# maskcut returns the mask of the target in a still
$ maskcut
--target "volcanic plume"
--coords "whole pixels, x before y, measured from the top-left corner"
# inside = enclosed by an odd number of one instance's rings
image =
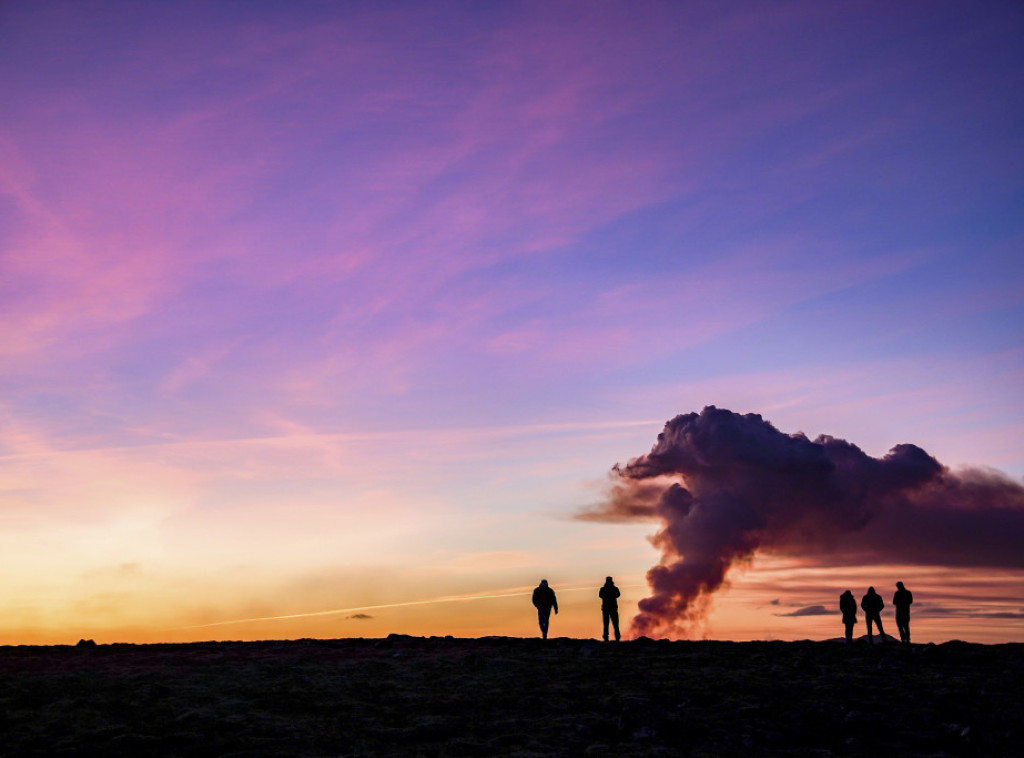
[[[849,442],[825,434],[812,441],[802,433],[785,434],[756,414],[741,415],[709,405],[700,413],[682,414],[669,421],[650,452],[612,469],[613,486],[608,501],[578,517],[587,520],[617,521],[657,518],[662,526],[650,540],[662,553],[662,561],[647,573],[652,595],[641,601],[631,629],[635,635],[685,637],[703,614],[710,596],[724,583],[731,567],[751,559],[756,551],[798,557],[829,555],[860,562],[890,561],[903,564],[1024,567],[1024,486],[996,471],[976,469],[950,470],[915,444],[897,444],[883,458],[873,458]]]

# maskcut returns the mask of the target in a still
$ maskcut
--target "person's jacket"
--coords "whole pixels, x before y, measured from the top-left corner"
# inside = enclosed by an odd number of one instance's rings
[[[856,601],[852,594],[845,593],[840,596],[839,606],[842,613],[844,623],[856,621],[857,606]]]
[[[909,590],[903,589],[898,589],[893,596],[892,604],[896,607],[897,611],[908,612],[910,606],[913,602],[912,594]]]
[[[884,607],[884,601],[880,595],[876,593],[868,593],[863,598],[860,605],[866,614],[879,614]]]
[[[557,611],[557,601],[554,591],[548,586],[538,586],[533,590],[532,602],[535,607],[540,608],[549,608],[554,607]]]
[[[619,588],[612,584],[606,584],[599,590],[599,596],[602,600],[602,609],[607,610],[617,610],[617,599],[621,595]]]

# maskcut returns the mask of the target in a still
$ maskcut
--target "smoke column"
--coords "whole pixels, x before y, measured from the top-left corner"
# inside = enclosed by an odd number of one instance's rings
[[[631,629],[634,635],[685,637],[702,618],[711,595],[722,586],[731,567],[752,559],[756,551],[799,557],[827,556],[831,561],[864,562],[886,561],[919,565],[1024,567],[1024,487],[997,471],[973,469],[952,472],[915,444],[898,444],[883,458],[873,458],[848,441],[824,435],[810,441],[803,433],[785,434],[756,414],[741,415],[709,405],[700,413],[683,414],[669,421],[650,452],[612,469],[613,486],[608,501],[578,516],[583,520],[622,521],[656,518],[662,525],[650,542],[662,552],[662,561],[646,575],[653,594],[641,601]]]

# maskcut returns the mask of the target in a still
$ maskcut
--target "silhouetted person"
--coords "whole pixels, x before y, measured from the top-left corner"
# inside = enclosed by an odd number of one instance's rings
[[[881,596],[876,593],[874,587],[869,587],[867,594],[862,599],[860,608],[864,609],[869,643],[873,643],[872,627],[872,623],[876,624],[882,642],[885,643],[885,635],[880,616],[881,611],[884,607],[884,601]]]
[[[553,608],[556,615],[558,614],[558,608],[556,596],[554,592],[548,585],[547,580],[541,580],[540,585],[533,590],[532,602],[538,611],[538,620],[543,639],[547,639],[550,614]]]
[[[842,619],[845,626],[845,638],[847,643],[851,643],[853,639],[853,629],[857,621],[856,615],[857,611],[857,606],[856,601],[850,590],[846,590],[840,597],[839,602],[839,606],[842,613]]]
[[[620,633],[618,613],[617,600],[620,596],[620,589],[614,585],[612,577],[607,577],[605,583],[598,592],[602,602],[603,630],[603,640],[607,642],[609,638],[609,620],[613,625],[615,638],[616,642],[620,640]]]
[[[903,582],[896,582],[897,590],[893,597],[892,603],[895,608],[896,623],[899,631],[901,641],[905,643],[910,643],[910,630],[909,626],[910,616],[910,606],[913,602],[913,597],[911,592],[905,588]]]

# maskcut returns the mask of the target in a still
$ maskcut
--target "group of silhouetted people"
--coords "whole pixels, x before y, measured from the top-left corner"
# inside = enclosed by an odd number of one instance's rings
[[[619,588],[614,584],[613,578],[609,576],[597,594],[601,601],[603,625],[603,641],[609,641],[609,624],[613,628],[615,641],[621,640],[618,613]],[[547,639],[551,612],[558,614],[558,602],[554,591],[545,579],[533,590],[532,601],[538,612],[538,620],[542,638]],[[859,604],[865,615],[868,641],[873,644],[873,627],[877,627],[882,643],[886,641],[881,618],[881,612],[885,606],[884,599],[870,586]],[[910,644],[910,606],[913,602],[912,594],[901,581],[896,583],[897,589],[892,600],[901,641]],[[853,629],[857,621],[857,602],[849,589],[839,597],[839,606],[845,628],[845,638],[848,643],[853,641]]]
[[[609,576],[598,592],[598,596],[601,600],[603,623],[603,641],[609,641],[609,623],[613,626],[615,641],[621,640],[620,633],[618,611],[618,599],[621,593],[618,587],[613,583],[613,578]],[[538,619],[542,638],[547,639],[551,611],[558,615],[558,606],[556,596],[545,578],[533,591],[532,602],[538,612]]]
[[[868,641],[873,643],[873,626],[876,626],[882,642],[886,641],[881,619],[881,612],[885,605],[884,599],[870,586],[859,604],[864,611],[867,630]],[[895,618],[901,641],[910,644],[910,606],[913,602],[912,593],[904,587],[903,582],[896,582],[897,589],[891,602],[895,609]],[[857,603],[851,592],[847,590],[840,596],[839,605],[845,627],[845,638],[848,643],[853,641],[853,628],[857,621]]]

